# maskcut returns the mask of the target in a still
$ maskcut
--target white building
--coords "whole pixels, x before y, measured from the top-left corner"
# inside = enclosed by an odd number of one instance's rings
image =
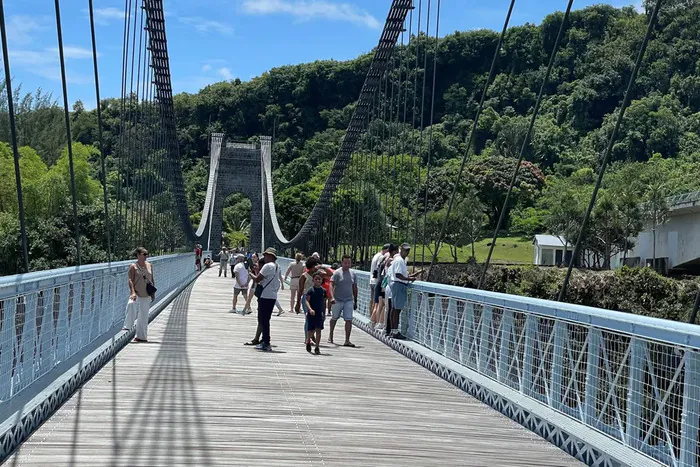
[[[700,272],[700,192],[694,192],[673,197],[668,200],[669,209],[668,220],[665,224],[657,227],[656,236],[656,260],[658,271],[665,272],[672,269],[682,272],[695,273]],[[653,235],[649,224],[634,241],[634,248],[628,251],[625,264],[632,266],[639,266],[652,265],[654,246]],[[621,267],[623,263],[621,256],[612,262],[613,267]]]
[[[572,253],[572,245],[567,242],[563,237],[552,235],[535,235],[533,242],[534,248],[534,265],[550,266],[568,264]]]

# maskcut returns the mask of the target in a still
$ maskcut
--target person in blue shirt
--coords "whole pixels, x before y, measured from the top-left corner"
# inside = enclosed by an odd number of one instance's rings
[[[323,273],[317,272],[313,276],[313,287],[306,291],[305,298],[307,306],[306,325],[307,332],[306,341],[306,348],[307,352],[311,352],[311,347],[312,337],[315,332],[315,346],[314,353],[319,356],[320,352],[319,345],[321,337],[321,332],[324,326],[324,314],[327,307],[328,297],[326,290],[322,287],[323,277]]]

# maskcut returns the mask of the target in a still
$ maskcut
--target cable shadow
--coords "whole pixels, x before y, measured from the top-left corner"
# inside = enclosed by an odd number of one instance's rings
[[[115,462],[124,465],[156,465],[175,464],[185,458],[197,465],[213,465],[210,457],[205,422],[198,399],[196,385],[187,353],[187,334],[188,310],[193,284],[189,286],[173,301],[156,359],[149,370],[146,385],[139,391],[142,395],[128,412],[130,417],[119,434],[120,446],[115,448]]]

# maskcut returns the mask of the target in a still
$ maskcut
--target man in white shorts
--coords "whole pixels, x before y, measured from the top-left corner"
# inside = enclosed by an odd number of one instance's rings
[[[236,255],[236,264],[233,271],[234,279],[233,311],[238,313],[237,306],[238,295],[241,294],[244,302],[244,304],[247,297],[247,293],[249,281],[249,275],[245,263],[245,256],[241,255]],[[245,310],[242,311],[245,315]]]
[[[330,323],[329,343],[333,343],[333,334],[337,320],[342,316],[345,322],[345,341],[343,345],[347,347],[356,347],[350,341],[350,336],[352,328],[353,311],[357,309],[357,278],[355,272],[350,270],[351,264],[351,257],[347,255],[342,256],[341,269],[336,270],[331,277],[331,291],[332,315]]]

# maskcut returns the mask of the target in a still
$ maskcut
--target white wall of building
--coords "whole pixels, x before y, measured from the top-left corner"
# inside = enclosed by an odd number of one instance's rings
[[[658,227],[656,235],[656,258],[668,258],[668,267],[672,268],[696,259],[700,257],[700,209],[680,209],[670,212],[668,222]],[[653,256],[653,236],[649,225],[634,241],[635,247],[627,253],[627,258],[640,257],[642,267],[646,263],[647,259],[651,260]],[[613,267],[620,267],[621,254],[612,260]]]

